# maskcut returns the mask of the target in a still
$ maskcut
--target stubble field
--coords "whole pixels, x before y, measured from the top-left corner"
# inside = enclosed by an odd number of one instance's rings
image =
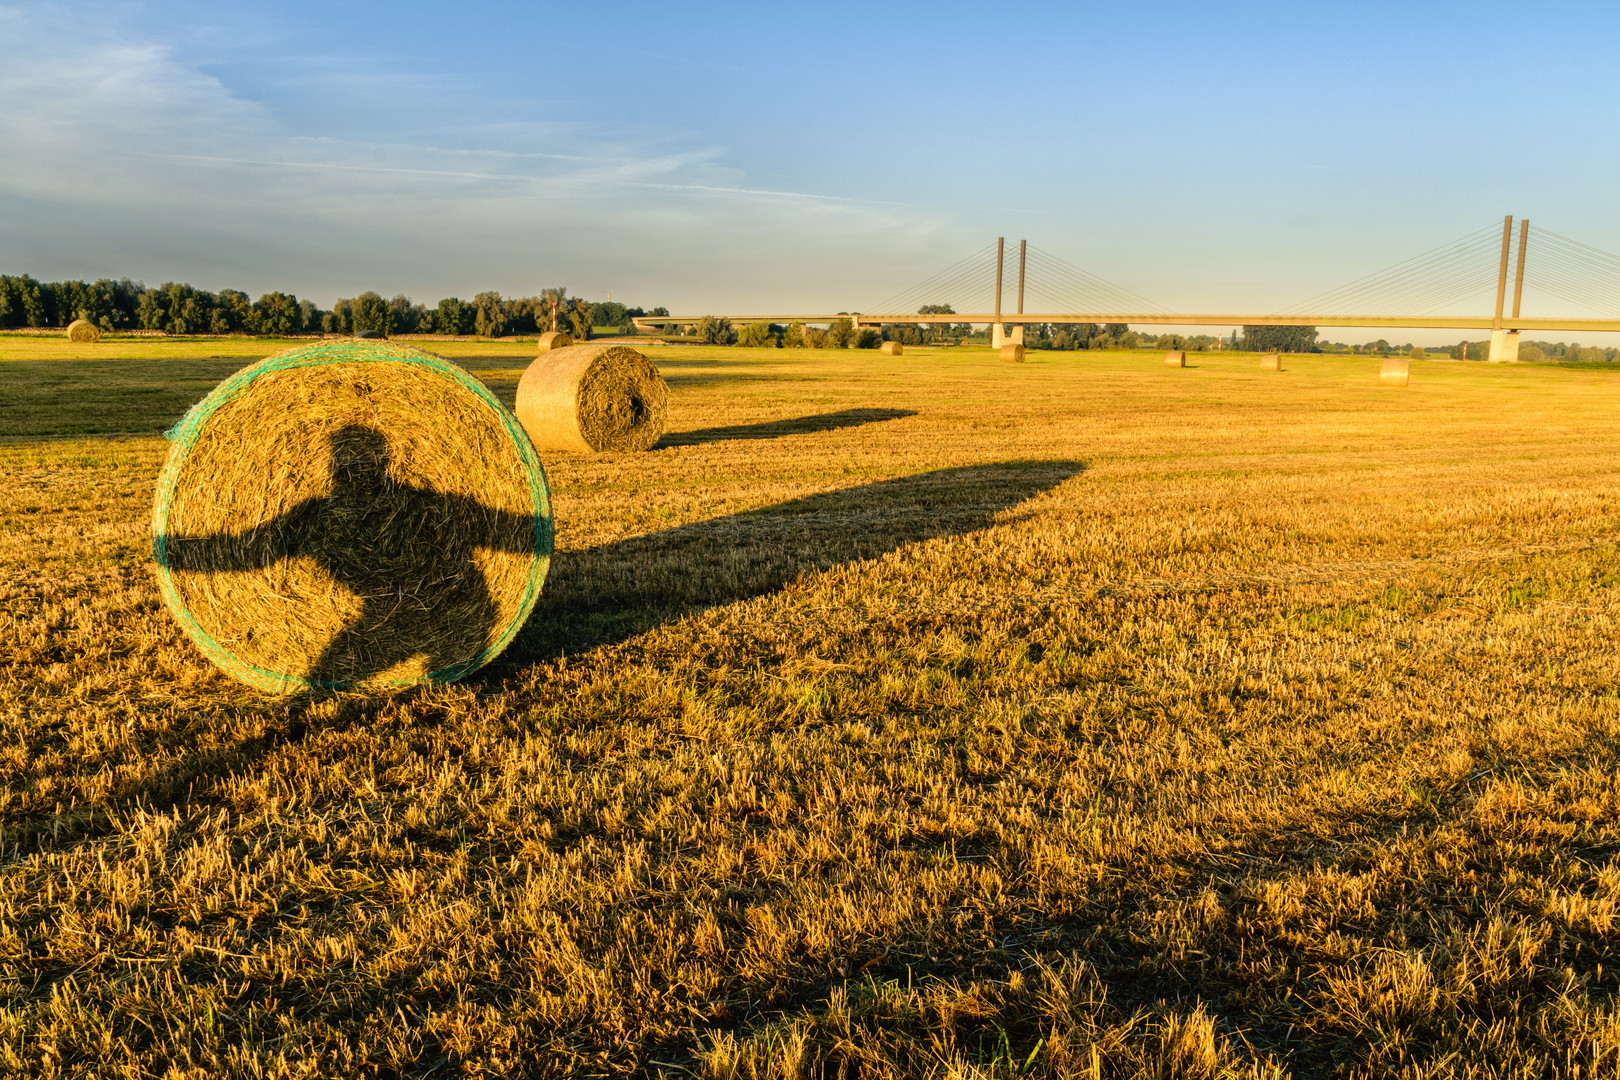
[[[167,425],[210,386],[277,343],[105,343],[76,350],[0,338],[0,1065],[35,1076],[599,1076],[1598,1077],[1620,1073],[1620,496],[1620,377],[1605,371],[1416,362],[1408,389],[1379,386],[1375,361],[1295,357],[1279,375],[1242,356],[1203,356],[1174,371],[1143,355],[1042,354],[1005,366],[984,349],[871,353],[670,348],[651,351],[671,383],[669,436],[650,454],[548,457],[560,547],[531,625],[499,662],[463,684],[389,695],[267,699],[205,664],[161,606],[149,563],[148,518]],[[445,348],[509,400],[529,352],[493,343]]]

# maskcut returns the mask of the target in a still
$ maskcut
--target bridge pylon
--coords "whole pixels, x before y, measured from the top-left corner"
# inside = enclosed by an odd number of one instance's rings
[[[991,346],[998,350],[1005,344],[1024,344],[1024,326],[1021,321],[1013,324],[1010,331],[1002,318],[1002,269],[1004,262],[1004,238],[997,237],[997,250],[996,290],[994,308],[995,320],[991,325]],[[1020,240],[1017,303],[1017,315],[1023,315],[1027,253],[1027,240]]]
[[[1509,261],[1512,241],[1512,215],[1506,215],[1504,221],[1495,313],[1489,341],[1488,362],[1493,363],[1517,362],[1519,350],[1519,330],[1504,328],[1504,309]],[[1528,234],[1528,219],[1521,221],[1521,230],[1512,318],[1517,321],[1522,296],[1525,256],[1525,244]]]

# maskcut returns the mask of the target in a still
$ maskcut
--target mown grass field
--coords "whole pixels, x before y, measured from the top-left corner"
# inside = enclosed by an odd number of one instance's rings
[[[1620,1074],[1620,490],[1620,378],[1611,372],[1417,362],[1408,389],[1379,386],[1374,359],[1293,358],[1279,375],[1242,356],[1199,356],[1183,371],[1140,355],[1042,354],[1004,366],[983,349],[878,354],[671,348],[654,352],[671,383],[670,436],[647,455],[550,457],[560,550],[532,623],[502,660],[461,685],[390,695],[267,700],[205,665],[156,597],[146,527],[165,425],[250,355],[212,343],[101,344],[71,356],[3,340],[0,359],[0,1072],[47,1076],[598,1076],[1599,1077]],[[496,342],[455,352],[508,400],[528,355]]]

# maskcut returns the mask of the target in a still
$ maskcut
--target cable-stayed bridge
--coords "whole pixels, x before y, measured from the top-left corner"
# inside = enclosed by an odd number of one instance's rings
[[[1492,331],[1492,359],[1511,359],[1517,353],[1517,331],[1620,332],[1620,257],[1542,228],[1532,233],[1529,221],[1505,217],[1501,225],[1491,225],[1286,308],[1268,313],[1186,313],[1169,309],[1021,240],[1015,249],[1000,239],[911,287],[854,314],[724,315],[735,324],[755,321],[825,323],[839,317],[853,318],[857,325],[966,323],[992,326],[994,339],[1021,340],[1023,325],[1080,323],[1197,326],[1285,325]],[[1527,288],[1534,297],[1550,297],[1589,312],[1592,316],[1533,316],[1522,313]],[[637,318],[641,329],[696,323],[698,316]]]

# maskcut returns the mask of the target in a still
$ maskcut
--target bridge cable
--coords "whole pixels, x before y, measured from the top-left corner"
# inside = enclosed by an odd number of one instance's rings
[[[919,283],[864,310],[877,314],[911,314],[914,306],[938,303],[946,303],[957,306],[943,294],[966,289],[977,281],[982,281],[984,296],[993,294],[994,274],[994,253],[996,245],[991,243]],[[952,299],[963,299],[958,295]]]
[[[1281,316],[1366,314],[1376,316],[1416,315],[1495,287],[1498,262],[1490,255],[1499,254],[1500,225],[1492,225],[1330,290],[1315,295],[1272,314]],[[1363,305],[1395,310],[1356,311]]]

